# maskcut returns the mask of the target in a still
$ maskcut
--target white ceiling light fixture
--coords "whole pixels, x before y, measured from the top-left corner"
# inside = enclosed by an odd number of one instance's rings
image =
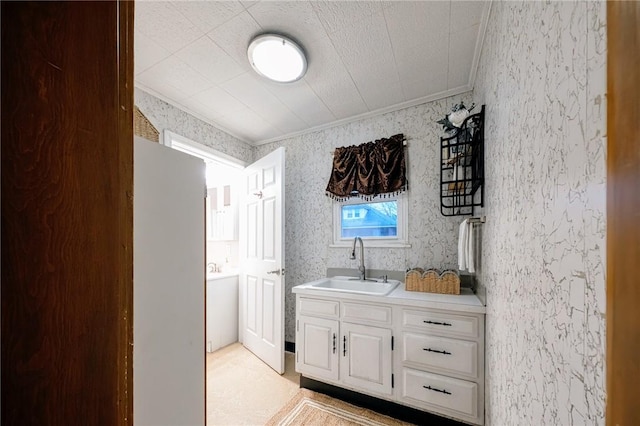
[[[271,80],[282,83],[294,82],[303,77],[306,72],[307,67],[307,63],[305,55],[301,47],[292,40],[284,36],[275,34],[263,34],[254,38],[249,45],[248,50],[248,55],[249,61],[256,72],[261,75]]]

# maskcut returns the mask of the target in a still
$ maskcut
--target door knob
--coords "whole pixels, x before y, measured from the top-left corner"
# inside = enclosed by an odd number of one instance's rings
[[[272,274],[281,275],[281,272],[284,276],[284,269],[280,270],[281,269],[275,269],[277,270],[269,271],[268,270],[267,274]]]

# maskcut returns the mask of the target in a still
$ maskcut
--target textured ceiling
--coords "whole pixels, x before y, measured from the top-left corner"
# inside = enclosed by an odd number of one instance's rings
[[[136,5],[135,30],[135,81],[137,87],[251,144],[258,144],[380,113],[418,104],[467,91],[472,88],[489,10],[489,1],[178,1],[171,2],[138,1]],[[304,78],[294,83],[280,84],[265,80],[253,71],[247,59],[246,49],[252,37],[268,31],[286,34],[301,44],[307,55],[308,70]]]

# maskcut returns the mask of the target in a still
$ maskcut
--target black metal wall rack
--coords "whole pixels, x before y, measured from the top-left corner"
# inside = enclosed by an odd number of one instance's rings
[[[483,207],[484,189],[484,118],[485,106],[483,105],[479,113],[469,115],[455,133],[441,138],[441,162],[440,183],[441,213],[446,216],[474,215],[474,207]]]

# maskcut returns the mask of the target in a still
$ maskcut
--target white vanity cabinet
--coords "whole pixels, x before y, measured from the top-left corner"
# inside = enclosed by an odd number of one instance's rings
[[[215,273],[207,275],[206,288],[206,326],[205,330],[206,348],[206,352],[213,352],[225,346],[238,341],[238,303],[239,279],[237,273]]]
[[[296,340],[299,344],[296,356],[296,370],[302,374],[333,381],[338,380],[338,373],[339,359],[338,354],[339,324],[337,320],[299,315],[297,321],[297,331]]]
[[[395,366],[399,372],[398,385],[398,398],[401,403],[435,412],[476,424],[483,424],[484,415],[484,314],[460,313],[437,309],[425,309],[396,307],[395,313],[400,319],[399,329],[401,342],[398,359]]]
[[[335,300],[298,297],[296,301],[296,370],[302,374],[327,380],[334,381],[338,380],[338,373],[339,359],[338,355],[339,335],[339,302]]]
[[[425,411],[479,425],[484,424],[484,307],[472,292],[460,296],[407,292],[403,285],[386,296],[372,296],[305,289],[301,286],[293,290],[296,296],[296,371],[309,378]]]
[[[343,383],[377,394],[392,395],[392,365],[391,346],[392,330],[342,322],[342,353],[340,359],[340,377]]]
[[[296,371],[306,376],[311,377],[337,385],[379,396],[392,396],[392,353],[391,307],[342,302],[337,299],[320,299],[304,297],[297,297],[296,338]]]
[[[365,390],[373,394],[387,396],[392,395],[392,331],[390,327],[391,313],[389,307],[374,305],[353,304],[342,302],[341,311],[343,312],[341,324],[342,345],[340,360],[340,378],[341,382],[354,388]],[[372,313],[375,317],[377,312],[388,311],[389,326],[384,327],[369,325],[373,322],[366,319],[369,315],[362,315],[355,318],[349,317],[347,313],[350,308],[354,308],[363,314]],[[360,323],[354,323],[349,321],[360,321]]]

